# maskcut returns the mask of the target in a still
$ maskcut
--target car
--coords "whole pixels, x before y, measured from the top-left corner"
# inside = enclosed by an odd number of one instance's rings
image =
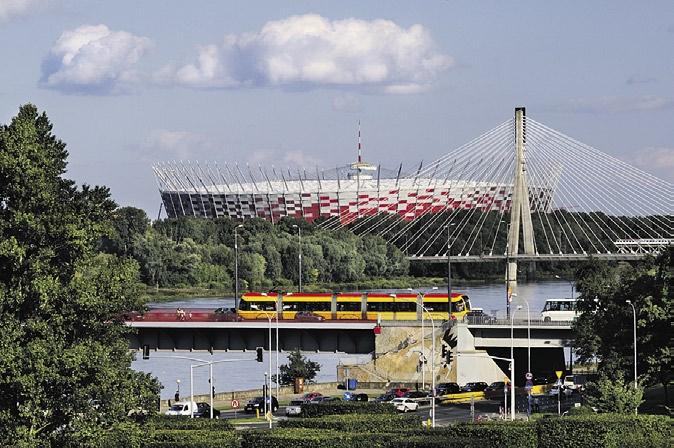
[[[258,396],[248,401],[248,402],[244,408],[244,413],[254,413],[258,408],[262,414],[264,411],[264,397]],[[272,396],[270,401],[268,396],[267,399],[267,403],[270,403],[272,412],[277,412],[279,405],[276,397]]]
[[[165,413],[165,415],[170,416],[189,416],[192,410],[197,409],[197,404],[194,402],[184,401],[180,401],[174,403]]]
[[[310,393],[306,393],[302,398],[303,401],[305,402],[309,402],[315,398],[318,397],[322,397],[322,394],[318,392],[308,392]]]
[[[362,401],[366,402],[369,401],[369,397],[367,394],[363,393],[360,393],[353,395],[351,400],[354,401]]]
[[[461,389],[459,385],[455,383],[451,382],[449,383],[441,383],[436,386],[436,395],[444,395],[457,393],[461,392]]]
[[[231,322],[238,322],[244,319],[238,314],[234,308],[225,308],[221,307],[214,310],[214,317],[216,321]]]
[[[397,411],[405,413],[418,410],[419,406],[418,402],[409,398],[399,397],[391,401],[391,403],[395,407]]]
[[[382,394],[375,399],[375,401],[380,402],[389,402],[396,398],[396,395],[388,393],[384,393],[386,394]]]
[[[196,402],[196,410],[194,413],[194,418],[210,418],[211,411],[211,407],[208,403],[204,402]],[[220,419],[220,411],[216,409],[213,409],[213,419]]]
[[[317,396],[306,402],[304,403],[314,404],[328,402],[341,401],[341,398],[337,397],[323,396]]]
[[[574,392],[574,390],[569,388],[563,387],[565,386],[554,385],[548,392],[549,397],[550,396],[554,396],[556,397],[559,393],[560,387],[562,392],[563,396],[571,396]]]
[[[467,392],[483,392],[488,386],[489,385],[485,382],[470,382],[468,383],[462,387],[462,391]]]
[[[420,403],[426,403],[430,402],[430,395],[428,392],[424,391],[408,391],[404,396],[404,398],[408,398]]]
[[[300,400],[293,400],[288,404],[290,405],[286,406],[285,411],[286,416],[297,416],[301,415],[302,411],[302,404],[304,404],[304,401]]]
[[[485,313],[483,309],[478,307],[474,307],[469,311],[467,312],[465,317],[469,323],[478,324],[484,324],[491,323],[494,319],[493,317]]]
[[[407,388],[404,388],[401,387],[397,388],[393,388],[391,389],[386,393],[394,395],[397,397],[401,397],[411,389]]]
[[[502,381],[492,382],[484,391],[486,398],[491,400],[503,398],[506,383]]]
[[[320,322],[325,320],[326,319],[322,316],[309,311],[300,311],[295,314],[294,319],[299,321],[316,322]]]

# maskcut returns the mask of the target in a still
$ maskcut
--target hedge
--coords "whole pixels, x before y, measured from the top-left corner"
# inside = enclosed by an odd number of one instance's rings
[[[467,445],[470,446],[476,446],[493,448],[537,448],[538,444],[538,436],[535,425],[528,422],[519,422],[491,422],[474,424],[472,423],[462,423],[450,425],[446,427],[435,428],[430,431],[434,438],[443,438],[448,441],[455,440],[459,440],[463,438],[475,441],[477,445]]]
[[[667,416],[661,416],[647,415],[639,416],[612,414],[597,414],[599,415],[544,419],[537,422],[539,448],[592,448],[596,447],[617,448],[634,448],[638,447],[651,448],[669,447],[674,446],[674,437],[673,420]]]
[[[143,443],[142,447],[147,448],[236,448],[240,447],[240,435],[234,432],[216,432],[209,430],[184,430],[167,429],[163,430],[155,430],[148,434],[147,440]]]
[[[421,417],[414,415],[386,414],[348,414],[346,415],[328,415],[316,418],[304,418],[283,420],[279,422],[279,427],[286,428],[305,428],[335,430],[349,432],[376,432],[389,431],[396,432],[412,430],[421,428]]]
[[[346,401],[340,402],[328,402],[316,404],[303,404],[301,407],[301,416],[310,418],[319,417],[326,415],[343,414],[395,414],[396,410],[394,406],[388,403],[370,402],[352,402]]]
[[[178,416],[163,416],[159,415],[147,420],[142,426],[147,428],[156,429],[194,430],[227,431],[234,430],[228,419],[215,419],[193,418]]]
[[[278,447],[309,448],[363,448],[384,447],[391,436],[390,434],[382,435],[375,434],[347,433],[339,431],[310,429],[306,428],[282,428],[269,431],[250,431],[243,434],[241,448]]]

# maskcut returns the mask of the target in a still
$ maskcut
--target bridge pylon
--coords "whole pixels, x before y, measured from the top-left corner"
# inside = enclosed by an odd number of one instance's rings
[[[519,251],[520,230],[523,238],[524,254],[529,255],[535,255],[533,228],[531,214],[526,164],[526,136],[525,107],[516,107],[515,112],[515,163],[514,180],[511,197],[510,221],[507,238],[506,256],[507,260],[505,277],[509,295],[516,292],[517,284],[517,269],[518,265],[516,257]]]

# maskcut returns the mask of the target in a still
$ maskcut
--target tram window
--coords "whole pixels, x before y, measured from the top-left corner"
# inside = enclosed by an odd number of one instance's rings
[[[389,312],[393,311],[393,306],[392,308],[393,303],[389,302],[368,302],[367,305],[367,311],[378,312]]]
[[[416,312],[416,303],[414,302],[397,302],[394,304],[394,308],[396,312]]]
[[[298,303],[283,303],[282,307],[283,311],[294,312],[299,311],[298,308]]]
[[[464,295],[463,297],[465,304],[466,310],[470,310],[471,308],[470,299],[469,297]]]
[[[337,305],[337,311],[352,312],[360,312],[361,310],[361,303],[359,302],[338,302]]]
[[[459,300],[459,301],[451,303],[452,308],[452,312],[462,312],[465,310],[465,306],[463,300]]]
[[[331,303],[329,302],[306,302],[305,301],[304,306],[305,304],[304,311],[314,311],[312,312],[320,311],[322,312],[331,310]]]
[[[249,302],[249,309],[247,310],[262,311],[275,311],[275,302],[270,302],[264,301],[266,302]]]
[[[442,312],[446,313],[448,309],[448,305],[447,302],[426,302],[425,301],[424,306],[429,312]]]

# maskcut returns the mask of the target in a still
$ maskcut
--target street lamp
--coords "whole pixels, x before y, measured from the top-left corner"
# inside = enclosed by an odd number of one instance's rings
[[[514,341],[514,317],[516,310],[513,310],[510,314],[511,336],[510,356],[511,360],[511,391],[511,418],[514,419],[515,405],[515,374]],[[512,296],[516,296],[516,294],[512,294]]]
[[[456,223],[450,223],[446,225],[447,231],[447,261],[448,299],[448,320],[451,320],[451,307],[452,286],[451,263],[451,247],[450,228],[456,225]]]
[[[180,379],[176,379],[177,386],[177,390],[176,395],[178,398],[179,400],[180,394],[180,381],[181,383]]]
[[[238,315],[239,309],[239,290],[238,267],[238,236],[237,229],[244,226],[240,224],[234,227],[234,231],[235,243],[234,241],[235,251],[235,310]]]
[[[431,320],[432,328],[432,337],[431,360],[432,386],[431,396],[432,408],[432,427],[435,428],[435,410],[436,402],[435,398],[436,394],[436,388],[435,381],[436,377],[435,366],[435,327],[433,317],[431,313],[421,304],[422,312],[422,319],[423,317],[423,313],[426,312]]]
[[[527,356],[527,371],[531,374],[531,343],[530,332],[531,328],[530,313],[530,309],[529,305],[528,300],[524,299],[527,309],[527,336],[528,344],[527,349],[528,347]],[[522,309],[522,305],[518,305],[517,309],[520,310]]]
[[[301,294],[302,290],[302,256],[301,233],[301,227],[297,225],[293,225],[292,227],[297,229],[298,235],[298,264],[299,291]]]
[[[566,278],[562,277],[558,275],[553,276],[557,279],[563,280],[568,282],[571,286],[571,299],[574,300],[575,292],[575,284],[570,280]]]
[[[632,307],[633,313],[633,338],[634,360],[634,384],[635,390],[638,386],[637,379],[637,326],[636,313],[636,309],[634,305],[631,300],[626,300],[626,303]],[[635,408],[635,414],[637,411]]]

